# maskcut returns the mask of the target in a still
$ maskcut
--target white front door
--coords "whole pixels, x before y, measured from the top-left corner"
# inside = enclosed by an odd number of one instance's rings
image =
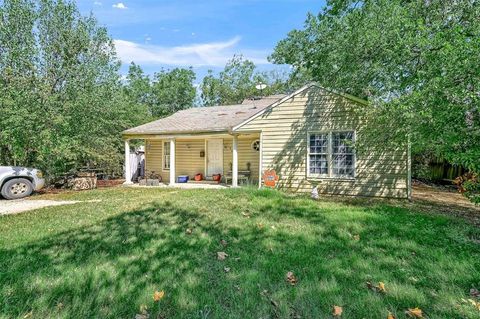
[[[208,139],[207,142],[207,175],[210,176],[214,174],[223,174],[223,139]]]

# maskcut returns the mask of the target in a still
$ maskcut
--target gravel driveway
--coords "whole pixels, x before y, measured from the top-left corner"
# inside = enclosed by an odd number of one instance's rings
[[[34,200],[21,199],[17,200],[0,200],[0,216],[3,215],[13,214],[23,212],[30,210],[41,208],[49,206],[55,206],[73,204],[81,202],[79,201],[66,201],[44,200]]]

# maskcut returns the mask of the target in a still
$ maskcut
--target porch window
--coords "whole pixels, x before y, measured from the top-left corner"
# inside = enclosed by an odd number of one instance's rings
[[[307,167],[307,175],[311,177],[330,178],[353,178],[355,175],[355,165],[354,136],[354,131],[328,131],[330,132],[312,133],[308,134]]]
[[[169,170],[170,168],[170,142],[168,141],[164,142],[163,143],[163,170]]]

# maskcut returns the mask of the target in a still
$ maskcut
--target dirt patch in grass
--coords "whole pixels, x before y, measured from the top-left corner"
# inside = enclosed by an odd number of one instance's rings
[[[459,193],[454,190],[445,187],[428,185],[421,183],[416,183],[413,187],[412,198],[412,202],[408,203],[407,206],[432,214],[440,214],[464,218],[471,223],[480,227],[480,207],[475,205],[469,201]]]

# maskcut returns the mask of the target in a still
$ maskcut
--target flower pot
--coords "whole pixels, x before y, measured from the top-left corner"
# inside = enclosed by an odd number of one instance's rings
[[[212,176],[214,181],[218,182],[219,184],[221,180],[221,174],[213,174]]]
[[[203,175],[200,173],[199,173],[195,175],[194,178],[195,181],[202,181],[203,179]]]

